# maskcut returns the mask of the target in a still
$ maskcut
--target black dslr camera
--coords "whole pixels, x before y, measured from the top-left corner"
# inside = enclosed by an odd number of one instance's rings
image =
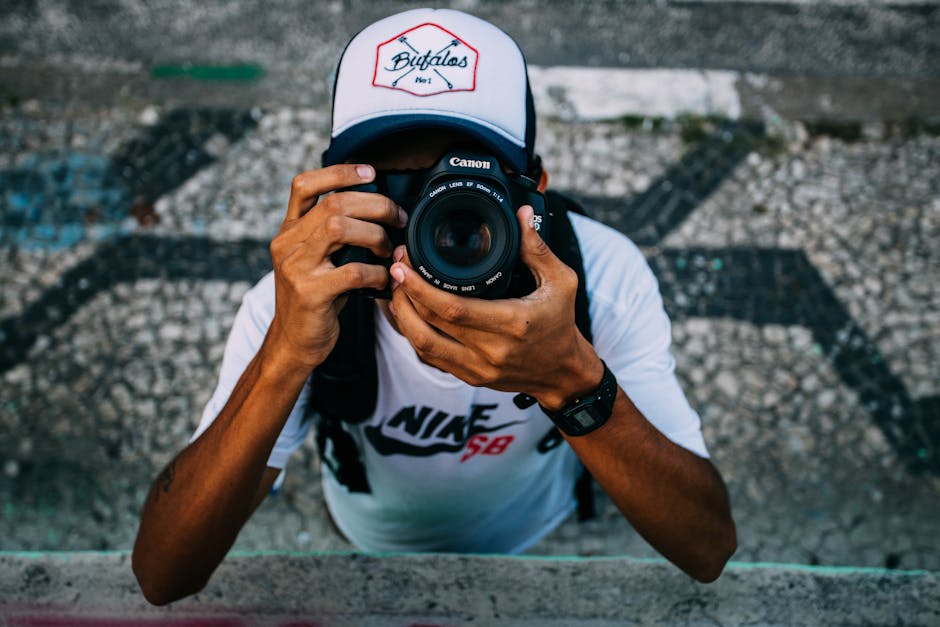
[[[394,200],[410,214],[406,230],[390,230],[389,235],[394,246],[404,243],[415,270],[435,287],[452,293],[490,299],[523,296],[535,288],[533,276],[519,259],[521,234],[515,214],[518,207],[529,203],[534,209],[534,224],[541,237],[547,241],[551,218],[543,195],[538,191],[536,182],[522,175],[504,173],[497,159],[489,154],[471,150],[453,150],[440,159],[436,165],[426,170],[377,172],[374,182],[349,188],[343,191],[362,191],[380,193]],[[336,266],[352,262],[363,262],[391,266],[391,260],[378,258],[364,247],[344,246],[330,257]],[[352,291],[373,298],[390,298],[390,289],[380,290],[363,289]]]

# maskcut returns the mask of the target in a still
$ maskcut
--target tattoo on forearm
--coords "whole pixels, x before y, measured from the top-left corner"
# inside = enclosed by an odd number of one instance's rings
[[[158,501],[161,493],[167,493],[169,490],[175,476],[175,459],[161,472],[156,481],[152,493],[152,498],[154,502]]]

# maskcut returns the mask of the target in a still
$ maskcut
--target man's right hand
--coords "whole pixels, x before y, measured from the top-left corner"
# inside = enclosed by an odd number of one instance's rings
[[[342,294],[357,288],[383,289],[389,279],[387,270],[381,266],[353,262],[336,268],[329,256],[345,244],[368,248],[379,257],[389,257],[393,248],[383,225],[402,229],[408,216],[396,203],[379,194],[347,191],[323,195],[335,190],[371,182],[376,175],[372,166],[361,164],[341,164],[299,174],[293,179],[286,217],[270,246],[274,266],[276,305],[266,344],[297,367],[310,371],[325,360],[339,336],[338,314],[345,302]]]
[[[211,425],[172,461],[151,488],[141,516],[141,523],[132,557],[132,568],[148,601],[162,605],[200,590],[234,543],[239,531],[262,499],[279,471],[265,465],[311,370],[324,360],[336,342],[341,295],[354,288],[382,288],[388,280],[386,268],[357,262],[336,268],[328,256],[345,244],[367,247],[377,255],[391,255],[391,245],[383,225],[401,227],[406,219],[396,204],[379,194],[356,192],[326,193],[370,181],[376,176],[371,166],[339,165],[300,174],[294,179],[286,218],[271,247],[275,271],[276,312],[260,349],[248,363],[225,404]]]

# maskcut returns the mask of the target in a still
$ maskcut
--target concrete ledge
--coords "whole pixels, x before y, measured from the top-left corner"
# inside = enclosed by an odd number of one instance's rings
[[[359,625],[424,623],[531,624],[543,625],[652,623],[789,624],[938,624],[940,620],[940,577],[928,572],[733,563],[715,584],[700,585],[661,560],[551,558],[547,559],[456,555],[262,554],[229,556],[201,594],[164,608],[151,607],[142,597],[130,570],[129,553],[83,553],[0,553],[0,625],[129,624],[128,619],[169,619],[177,625],[205,619],[216,625],[297,624]]]

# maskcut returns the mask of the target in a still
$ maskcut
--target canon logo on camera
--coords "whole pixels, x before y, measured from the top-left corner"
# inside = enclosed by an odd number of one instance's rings
[[[491,161],[486,160],[465,159],[455,156],[448,161],[451,166],[480,169],[491,169]]]

